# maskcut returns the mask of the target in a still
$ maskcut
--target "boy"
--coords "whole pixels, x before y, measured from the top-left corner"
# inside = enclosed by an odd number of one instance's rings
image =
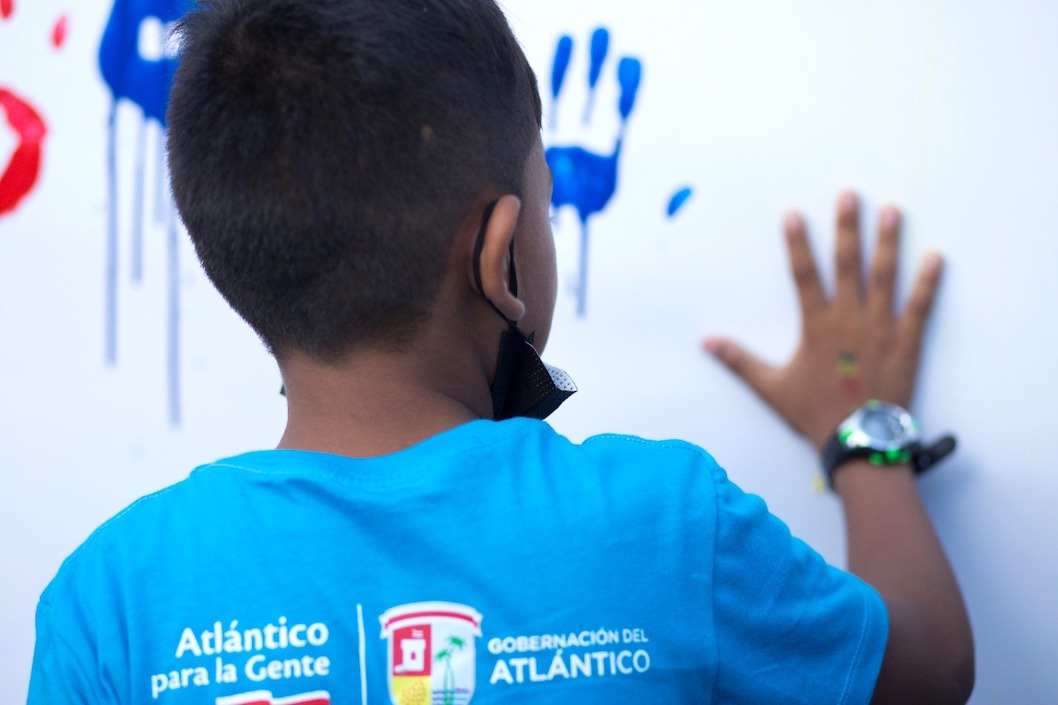
[[[706,344],[823,453],[847,517],[850,575],[827,566],[752,497],[740,493],[705,452],[689,444],[604,436],[574,446],[540,421],[572,391],[568,379],[535,356],[547,341],[557,286],[549,218],[550,179],[539,138],[540,104],[534,76],[494,0],[209,0],[183,22],[183,56],[171,97],[169,147],[174,195],[207,274],[275,355],[283,375],[290,417],[278,450],[252,453],[198,468],[186,481],[141,500],[98,530],[64,565],[41,599],[30,703],[456,703],[479,702],[858,703],[965,702],[972,684],[972,639],[957,585],[915,490],[912,466],[933,460],[910,435],[880,469],[835,430],[851,410],[873,398],[908,405],[924,327],[939,275],[939,258],[929,259],[903,316],[890,314],[899,224],[895,210],[885,211],[867,296],[861,296],[858,205],[850,193],[839,204],[838,285],[833,303],[823,295],[799,217],[791,214],[785,227],[804,317],[803,344],[786,368],[770,369],[728,340]],[[894,439],[910,427],[902,411],[868,405],[845,422],[870,433],[866,413]]]

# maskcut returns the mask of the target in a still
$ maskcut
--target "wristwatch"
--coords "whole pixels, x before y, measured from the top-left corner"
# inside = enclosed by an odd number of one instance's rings
[[[865,458],[873,465],[882,466],[909,463],[918,475],[930,468],[953,451],[956,444],[954,436],[947,434],[929,446],[923,446],[919,424],[908,411],[897,405],[876,400],[869,400],[843,421],[822,452],[822,460],[828,483],[832,488],[833,473],[846,461],[855,458]]]

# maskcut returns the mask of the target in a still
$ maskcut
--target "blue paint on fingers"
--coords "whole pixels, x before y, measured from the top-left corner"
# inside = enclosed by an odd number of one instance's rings
[[[623,121],[627,121],[634,107],[642,75],[642,63],[637,59],[626,57],[619,62],[618,71],[618,79],[621,89],[619,104],[619,110]]]
[[[573,39],[569,36],[564,34],[559,40],[557,44],[551,78],[552,99],[557,99],[561,91],[571,58],[573,46]]]
[[[604,28],[598,28],[593,33],[590,44],[590,65],[588,79],[589,92],[583,118],[585,126],[590,123],[594,106],[596,89],[608,53],[610,37],[608,30]]]
[[[594,31],[591,40],[589,79],[588,82],[591,89],[595,88],[598,82],[608,52],[610,36],[608,31],[604,28],[599,28]]]

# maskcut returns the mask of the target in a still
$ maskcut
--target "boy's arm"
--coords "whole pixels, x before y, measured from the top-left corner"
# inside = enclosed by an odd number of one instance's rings
[[[896,209],[886,208],[880,217],[878,243],[865,287],[862,274],[858,200],[849,192],[839,203],[836,254],[836,289],[832,301],[824,293],[800,216],[791,213],[784,226],[802,313],[802,339],[791,361],[781,369],[766,364],[732,341],[712,338],[705,345],[820,452],[841,421],[858,405],[872,398],[908,407],[917,372],[924,329],[931,310],[942,266],[936,253],[927,258],[903,313],[896,315],[893,310],[900,223]],[[967,613],[951,567],[917,492],[913,472],[907,465],[878,468],[861,459],[843,462],[832,481],[845,511],[849,570],[876,588],[884,599],[890,617],[890,634],[872,703],[965,703],[972,689],[974,677],[973,641]]]

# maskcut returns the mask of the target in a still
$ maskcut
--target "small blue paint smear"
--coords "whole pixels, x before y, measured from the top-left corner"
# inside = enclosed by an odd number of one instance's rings
[[[589,251],[589,222],[592,216],[605,210],[616,191],[620,156],[626,124],[634,109],[642,75],[642,64],[637,58],[625,57],[618,62],[616,76],[620,89],[617,111],[622,119],[612,152],[599,154],[577,145],[549,147],[546,152],[546,158],[554,178],[554,182],[551,204],[557,210],[569,205],[575,209],[581,222],[581,236],[577,285],[577,315],[584,316],[586,312]],[[596,87],[601,79],[609,50],[610,36],[606,29],[600,27],[592,33],[589,49],[588,96],[584,121],[590,122]],[[552,96],[556,104],[560,99],[573,49],[573,39],[563,34],[557,43],[552,73]]]
[[[142,117],[137,128],[133,191],[130,278],[135,283],[142,282],[144,275],[143,247],[146,191],[145,157],[148,147],[148,122],[154,121],[158,126],[154,181],[154,222],[167,230],[168,284],[167,347],[168,413],[171,425],[179,425],[181,421],[179,377],[180,360],[179,329],[180,303],[176,234],[178,227],[174,208],[165,185],[166,179],[163,142],[169,89],[178,63],[171,57],[145,58],[139,52],[139,36],[144,23],[150,22],[164,28],[182,16],[193,4],[192,0],[115,0],[101,40],[98,56],[100,72],[111,93],[107,157],[108,217],[105,259],[105,310],[104,357],[107,364],[116,366],[118,358],[119,279],[118,268],[119,236],[119,182],[117,150],[118,105],[125,100],[139,107]]]
[[[686,187],[679,190],[671,197],[666,210],[668,218],[674,218],[684,206],[688,200],[693,194],[693,188]]]

